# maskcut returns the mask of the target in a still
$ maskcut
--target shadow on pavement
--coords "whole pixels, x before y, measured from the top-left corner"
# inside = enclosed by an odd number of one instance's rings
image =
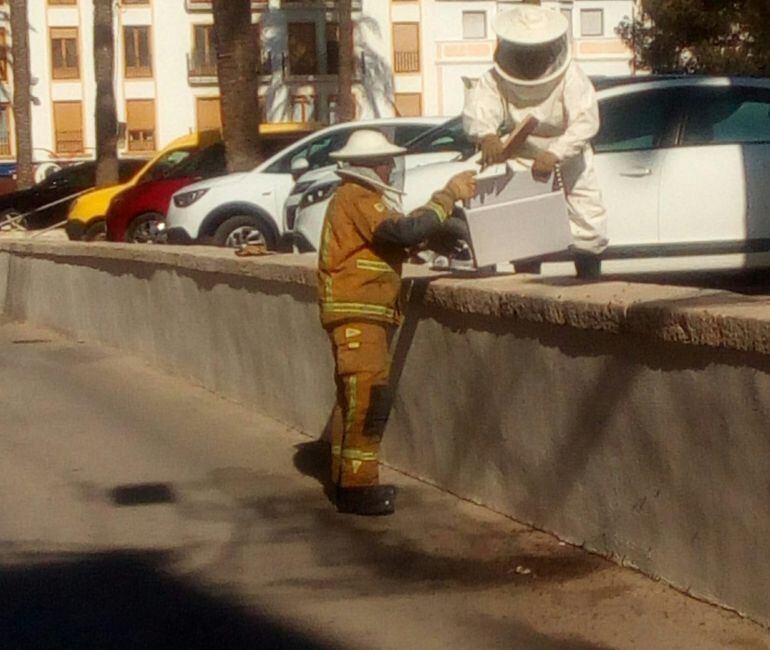
[[[5,650],[183,650],[266,648],[331,648],[285,627],[256,612],[179,580],[162,571],[163,555],[118,553],[32,558],[28,563],[0,567],[0,646]]]

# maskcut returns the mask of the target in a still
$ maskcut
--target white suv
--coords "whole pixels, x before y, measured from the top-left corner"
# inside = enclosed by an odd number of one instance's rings
[[[343,146],[353,131],[362,128],[376,128],[384,131],[396,143],[408,142],[442,121],[441,118],[418,118],[393,118],[337,124],[313,133],[269,158],[250,172],[236,173],[203,181],[187,186],[172,197],[166,222],[166,235],[168,243],[202,243],[223,246],[238,247],[246,243],[263,243],[270,249],[276,248],[283,230],[282,209],[297,176],[307,171],[327,166],[331,163],[329,154]]]
[[[597,85],[602,125],[594,141],[595,166],[607,210],[610,246],[605,255],[607,259],[770,252],[770,78],[727,78],[690,76],[679,78],[644,77]],[[454,174],[475,164],[467,154],[468,143],[458,117],[411,144],[464,151],[459,160],[414,168],[406,176],[404,209],[408,211],[421,205]],[[317,250],[327,204],[339,178],[320,180],[304,192],[296,217],[295,229]]]

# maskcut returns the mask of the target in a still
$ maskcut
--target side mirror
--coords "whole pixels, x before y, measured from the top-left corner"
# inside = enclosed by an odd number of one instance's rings
[[[297,177],[301,175],[309,169],[310,165],[306,157],[299,157],[292,160],[290,168],[291,172],[294,177]]]

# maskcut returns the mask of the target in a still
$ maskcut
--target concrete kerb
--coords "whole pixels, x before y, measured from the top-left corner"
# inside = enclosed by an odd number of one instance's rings
[[[609,282],[586,285],[571,281],[496,276],[483,279],[440,277],[415,267],[408,274],[423,290],[413,291],[401,348],[398,393],[383,452],[389,464],[599,553],[620,559],[697,596],[728,606],[769,624],[770,531],[767,421],[770,417],[770,301],[722,291]],[[313,255],[240,258],[222,249],[15,241],[0,243],[0,292],[5,315],[118,347],[305,431],[316,434],[323,428],[333,399],[329,347],[318,324]]]

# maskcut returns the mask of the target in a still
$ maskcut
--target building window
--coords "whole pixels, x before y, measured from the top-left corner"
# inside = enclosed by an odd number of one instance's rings
[[[339,52],[340,54],[339,39],[340,35],[339,30],[339,24],[335,22],[326,24],[326,48],[327,74],[335,75],[339,74]]]
[[[191,58],[191,66],[190,73],[196,76],[217,76],[217,62],[216,53],[214,45],[213,25],[195,25],[193,33],[193,50]]]
[[[150,28],[147,26],[133,26],[124,28],[125,70],[126,77],[135,78],[152,77],[152,61],[150,41]]]
[[[51,28],[50,33],[52,60],[52,77],[55,79],[79,79],[78,45],[78,32],[77,28]]]
[[[4,28],[0,28],[0,80],[7,81],[8,77],[8,57],[7,34],[6,30]]]
[[[12,155],[11,143],[10,108],[9,104],[0,104],[0,156],[8,156]]]
[[[581,36],[603,36],[604,32],[603,27],[603,9],[582,9],[580,14],[581,22]]]
[[[316,23],[302,22],[288,24],[288,42],[289,74],[294,75],[312,75],[318,73],[318,66],[316,32]]]
[[[263,46],[262,31],[262,27],[261,23],[254,23],[252,26],[252,30],[255,50],[258,58],[258,73],[261,75],[272,75],[272,61],[270,51]]]
[[[53,5],[75,5],[77,4],[77,0],[48,0],[48,4]]]
[[[395,107],[397,115],[403,117],[414,117],[422,115],[422,101],[421,94],[417,93],[395,93],[394,99],[395,101]]]
[[[54,114],[55,146],[55,152],[65,154],[80,153],[84,150],[83,135],[83,127],[82,104],[78,101],[73,102],[53,102]]]
[[[463,27],[463,39],[485,39],[487,35],[487,31],[486,12],[480,11],[465,11],[462,13]]]
[[[197,131],[201,132],[211,130],[221,130],[221,107],[220,98],[216,97],[212,98],[196,98]]]
[[[419,23],[393,23],[393,30],[394,56],[394,71],[398,73],[420,72],[419,28]]]
[[[128,151],[143,152],[155,150],[155,113],[154,100],[127,100],[126,105],[126,121],[127,147]]]

